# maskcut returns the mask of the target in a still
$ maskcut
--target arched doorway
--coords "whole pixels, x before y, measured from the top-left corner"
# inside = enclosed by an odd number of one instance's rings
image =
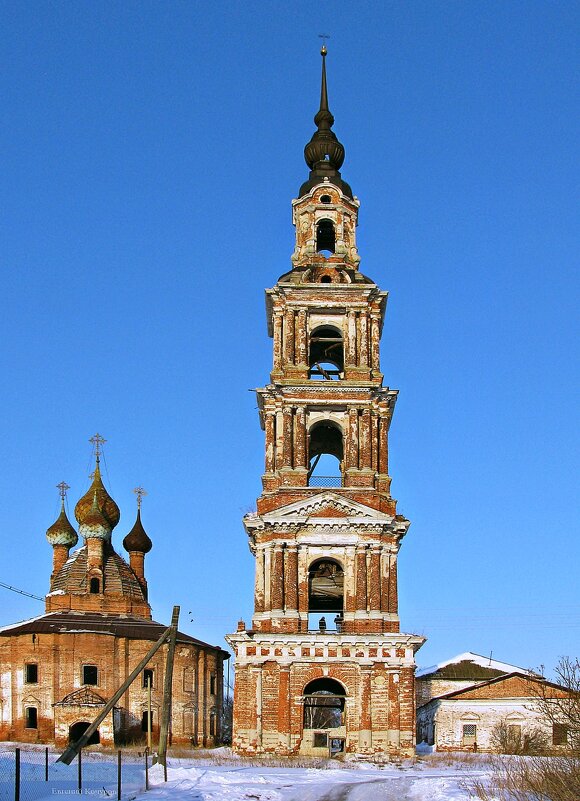
[[[84,734],[91,724],[88,722],[82,721],[74,724],[69,728],[69,743],[74,743]],[[94,745],[100,743],[100,735],[98,729],[97,729],[88,740],[87,745]]]
[[[303,737],[301,751],[305,753],[321,753],[321,749],[328,753],[333,754],[343,751],[346,737],[345,710],[345,703],[346,691],[341,683],[331,678],[323,677],[309,682],[304,689],[303,730]]]

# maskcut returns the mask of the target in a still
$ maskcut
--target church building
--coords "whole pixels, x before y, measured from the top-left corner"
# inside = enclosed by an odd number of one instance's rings
[[[78,533],[68,519],[65,508],[66,484],[59,484],[62,502],[59,516],[45,534],[54,552],[45,615],[0,628],[0,740],[50,743],[62,747],[77,740],[168,627],[152,620],[144,562],[153,545],[143,526],[140,507],[143,490],[137,489],[138,507],[135,523],[122,542],[129,555],[129,564],[113,547],[112,532],[120,520],[120,510],[103,485],[100,468],[101,435],[95,435],[96,463],[90,487],[75,506]],[[173,670],[170,741],[208,747],[220,742],[221,727],[223,662],[230,657],[227,652],[178,631]],[[154,745],[158,737],[168,644],[163,644],[102,723],[88,743],[119,744],[144,741],[150,723]],[[73,551],[81,535],[82,546]]]
[[[250,627],[240,620],[237,632],[226,637],[235,652],[234,750],[242,754],[264,753],[325,755],[343,751],[398,756],[414,754],[415,736],[414,674],[416,653],[425,639],[400,632],[397,584],[397,556],[410,522],[396,511],[388,462],[388,435],[398,391],[384,386],[380,362],[380,342],[388,295],[361,271],[356,239],[359,202],[340,172],[346,151],[332,130],[334,119],[329,109],[323,46],[321,102],[314,120],[317,129],[304,150],[310,173],[292,204],[296,238],[291,267],[266,294],[268,335],[273,338],[273,367],[268,385],[257,390],[261,426],[265,432],[265,470],[256,512],[245,515],[244,522],[255,563],[254,616]]]

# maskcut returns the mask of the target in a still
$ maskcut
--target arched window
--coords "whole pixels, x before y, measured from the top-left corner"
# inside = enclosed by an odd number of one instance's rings
[[[316,249],[318,253],[332,255],[335,251],[335,231],[333,222],[329,219],[322,219],[318,221],[316,228]]]
[[[319,678],[310,682],[304,689],[304,706],[303,725],[304,729],[334,729],[344,725],[345,690],[338,681],[328,678]]]
[[[90,593],[93,594],[98,594],[100,591],[100,582],[98,578],[91,578],[90,581]]]
[[[310,337],[309,369],[309,378],[321,380],[337,380],[343,376],[344,366],[344,345],[341,331],[335,326],[322,326],[313,330]]]
[[[331,421],[320,421],[311,427],[309,437],[309,461],[308,486],[329,487],[342,487],[343,436],[342,431],[338,425]]]
[[[337,617],[342,616],[344,605],[344,573],[342,567],[337,561],[330,559],[319,559],[310,566],[308,573],[308,613],[327,612],[338,613]]]

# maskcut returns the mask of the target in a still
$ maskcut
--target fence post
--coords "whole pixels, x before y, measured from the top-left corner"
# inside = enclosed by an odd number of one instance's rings
[[[149,750],[146,746],[145,751],[145,788],[147,792],[149,789],[149,775],[148,770],[149,772],[148,763]]]
[[[120,749],[118,752],[118,763],[117,768],[118,766],[117,787],[117,797],[118,801],[120,801],[121,797],[122,777],[122,752]]]
[[[78,753],[78,792],[81,793],[82,791],[82,748]]]
[[[45,749],[45,781],[48,782],[49,780],[49,750],[47,746]]]
[[[15,748],[15,780],[14,797],[15,801],[20,801],[20,748]]]

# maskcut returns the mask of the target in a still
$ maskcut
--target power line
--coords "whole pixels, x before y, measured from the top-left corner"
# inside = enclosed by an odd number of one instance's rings
[[[23,590],[19,589],[7,584],[0,581],[0,586],[14,592],[40,601],[44,601],[45,599]]]

